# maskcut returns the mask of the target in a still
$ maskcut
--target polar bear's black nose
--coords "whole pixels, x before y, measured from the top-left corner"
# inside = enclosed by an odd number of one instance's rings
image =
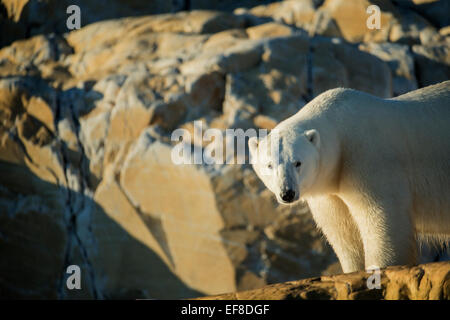
[[[282,192],[281,195],[282,200],[286,202],[292,202],[295,196],[295,191],[291,190],[287,190],[287,191]]]

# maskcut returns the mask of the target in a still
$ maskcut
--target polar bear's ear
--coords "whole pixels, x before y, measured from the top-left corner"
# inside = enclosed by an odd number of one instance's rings
[[[255,136],[249,138],[248,144],[250,152],[250,153],[254,155],[258,146],[258,141],[257,137],[253,137]]]
[[[310,142],[318,148],[320,145],[320,136],[318,131],[314,129],[309,130],[305,131],[305,135]]]

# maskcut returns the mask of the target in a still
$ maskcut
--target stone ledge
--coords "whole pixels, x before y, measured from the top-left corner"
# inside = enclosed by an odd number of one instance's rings
[[[389,267],[380,271],[381,289],[368,289],[367,280],[373,274],[365,272],[360,272],[312,278],[265,286],[258,289],[198,298],[202,300],[287,300],[291,299],[302,300],[375,300],[383,299],[390,300],[450,300],[450,262],[438,262],[413,266],[401,266]]]

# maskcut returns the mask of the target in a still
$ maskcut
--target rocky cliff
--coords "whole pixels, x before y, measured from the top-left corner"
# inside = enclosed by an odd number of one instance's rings
[[[194,134],[195,121],[201,121],[203,129],[214,128],[223,132],[227,128],[271,128],[279,121],[295,113],[313,97],[330,88],[342,86],[358,89],[382,97],[389,97],[450,78],[448,17],[439,14],[449,3],[445,1],[408,2],[376,1],[382,8],[382,29],[368,30],[365,23],[368,0],[356,0],[350,8],[345,1],[286,1],[260,5],[249,0],[247,8],[230,7],[225,11],[202,10],[185,11],[185,2],[180,1],[182,7],[169,7],[177,2],[157,1],[114,1],[102,2],[72,1],[80,4],[83,28],[68,33],[64,28],[66,1],[2,1],[0,8],[0,136],[0,296],[23,298],[180,298],[258,288],[266,284],[340,272],[336,257],[315,227],[306,204],[281,208],[247,165],[174,165],[170,157],[172,147],[171,134],[178,127]],[[82,290],[67,290],[65,269],[73,264],[81,267]],[[190,8],[206,8],[214,2],[188,1]]]
[[[201,300],[450,300],[450,262],[439,262],[410,267],[405,266],[389,267],[376,273],[359,272],[332,276],[325,276],[265,286],[259,289],[199,298]]]

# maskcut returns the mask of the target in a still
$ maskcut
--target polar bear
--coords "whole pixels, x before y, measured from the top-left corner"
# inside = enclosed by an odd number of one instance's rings
[[[417,263],[417,240],[424,238],[447,242],[450,236],[450,80],[442,83],[414,91],[395,98],[383,99],[351,89],[334,89],[321,94],[306,105],[296,114],[280,123],[264,138],[251,137],[248,142],[254,170],[267,187],[273,192],[280,204],[292,204],[301,198],[307,201],[315,221],[335,251],[344,272],[378,268],[394,265]]]

